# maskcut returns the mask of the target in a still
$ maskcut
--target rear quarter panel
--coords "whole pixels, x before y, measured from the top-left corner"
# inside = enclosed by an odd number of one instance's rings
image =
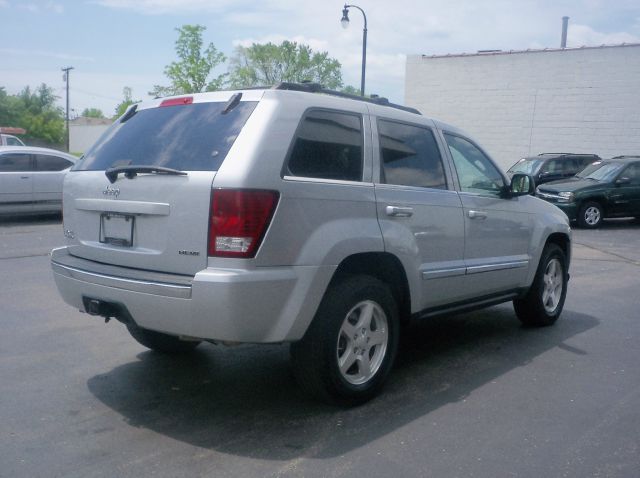
[[[344,258],[354,253],[384,250],[376,215],[375,197],[371,180],[371,136],[366,103],[314,94],[313,106],[309,101],[309,95],[304,93],[267,91],[247,122],[233,148],[218,171],[213,184],[213,188],[242,188],[274,190],[279,192],[280,198],[276,211],[256,256],[251,262],[252,267],[279,266],[283,265],[308,266],[338,265]],[[326,180],[284,176],[283,167],[301,118],[308,108],[319,108],[361,114],[363,118],[364,152],[364,182]],[[209,266],[227,265],[232,262],[210,257]]]

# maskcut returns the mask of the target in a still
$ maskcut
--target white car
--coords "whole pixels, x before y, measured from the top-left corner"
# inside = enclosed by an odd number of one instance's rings
[[[69,154],[52,149],[35,147],[19,146],[0,146],[0,214],[20,214],[58,212],[62,210],[62,187],[64,176],[69,169],[75,164],[77,158]]]
[[[0,134],[0,146],[25,146],[23,142],[17,137],[12,135],[6,134]]]

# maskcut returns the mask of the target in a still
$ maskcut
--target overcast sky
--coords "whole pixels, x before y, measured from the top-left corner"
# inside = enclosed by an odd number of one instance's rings
[[[96,107],[111,117],[126,85],[132,88],[134,99],[148,99],[147,92],[156,84],[169,84],[163,73],[165,65],[176,59],[174,45],[177,35],[174,29],[185,24],[205,25],[204,43],[211,42],[229,57],[236,46],[289,39],[308,44],[315,50],[326,51],[341,62],[344,82],[359,88],[363,21],[361,13],[351,9],[351,26],[343,31],[340,21],[343,2],[323,0],[0,0],[0,85],[13,95],[27,85],[34,87],[43,82],[53,87],[64,103],[64,84],[60,68],[72,65],[70,105],[78,114],[86,107]],[[357,0],[366,13],[368,22],[367,92],[385,96],[396,102],[403,103],[405,59],[407,54],[448,54],[491,49],[514,50],[533,48],[559,47],[562,15],[569,16],[568,47],[640,42],[640,0],[422,0]]]

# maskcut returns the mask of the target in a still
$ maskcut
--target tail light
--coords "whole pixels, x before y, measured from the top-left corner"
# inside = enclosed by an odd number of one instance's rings
[[[279,199],[279,193],[275,191],[216,189],[212,193],[210,209],[209,230],[208,255],[216,257],[230,257],[247,258],[254,257],[270,222]]]
[[[193,102],[193,97],[188,96],[190,97],[184,97],[172,98],[164,100],[160,103],[160,107],[175,106],[192,104]]]

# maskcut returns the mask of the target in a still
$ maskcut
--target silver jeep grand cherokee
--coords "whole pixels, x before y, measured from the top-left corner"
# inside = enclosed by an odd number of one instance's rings
[[[363,99],[330,92],[312,84],[282,84],[271,89],[205,93],[157,100],[130,107],[66,176],[64,187],[64,232],[68,245],[52,251],[52,265],[58,290],[67,303],[90,314],[120,320],[139,343],[165,353],[190,351],[201,342],[268,343],[290,342],[294,372],[302,387],[323,400],[345,404],[362,403],[379,391],[395,360],[400,326],[411,318],[423,318],[513,301],[517,317],[527,325],[550,325],[560,316],[567,288],[571,233],[566,216],[559,209],[530,195],[533,185],[529,176],[516,173],[510,182],[476,142],[457,129],[381,99]]]

